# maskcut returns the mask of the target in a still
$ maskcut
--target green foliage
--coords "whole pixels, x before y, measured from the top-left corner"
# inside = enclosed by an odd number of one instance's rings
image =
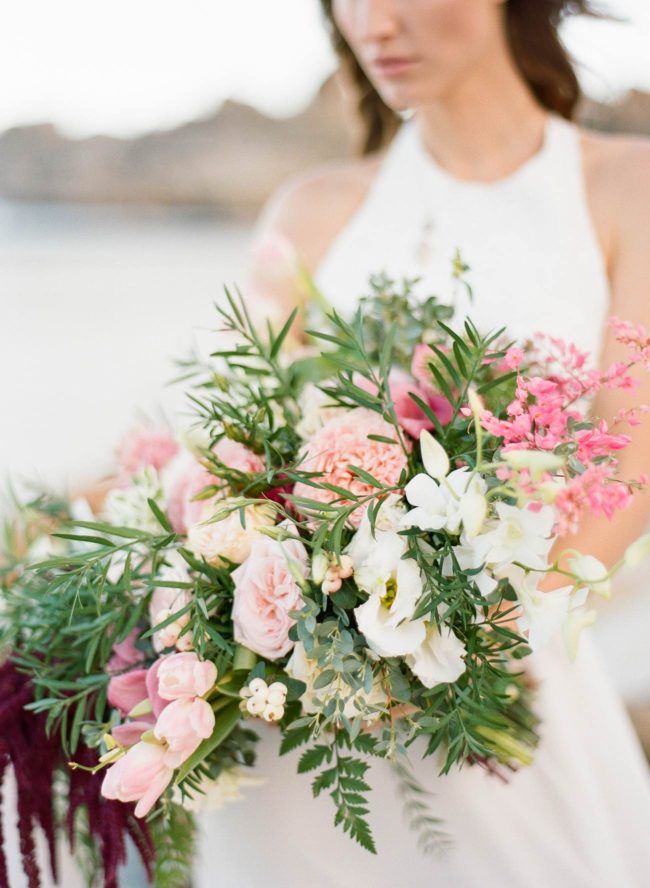
[[[191,882],[192,868],[195,860],[196,848],[196,826],[193,816],[180,805],[171,803],[166,806],[165,817],[157,816],[149,822],[156,853],[154,864],[153,888],[188,888]]]

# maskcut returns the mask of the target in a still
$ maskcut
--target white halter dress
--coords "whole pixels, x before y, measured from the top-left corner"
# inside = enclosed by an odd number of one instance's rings
[[[438,778],[433,759],[412,759],[418,777],[432,793],[431,809],[445,819],[456,846],[443,856],[423,857],[403,821],[392,772],[383,761],[370,770],[372,821],[379,852],[374,858],[333,827],[333,807],[328,795],[312,800],[309,777],[295,775],[297,754],[277,759],[278,729],[263,729],[258,772],[266,783],[244,791],[246,798],[204,816],[195,888],[515,888],[646,888],[650,883],[650,777],[638,741],[591,637],[583,635],[576,663],[569,663],[560,642],[528,659],[530,668],[540,682],[537,710],[542,718],[542,740],[532,767],[518,771],[506,786],[475,766]],[[479,327],[490,329],[505,324],[516,337],[546,329],[598,354],[609,297],[606,273],[586,203],[578,130],[557,116],[548,117],[543,148],[512,175],[491,185],[460,181],[442,170],[425,151],[415,122],[405,123],[389,150],[363,204],[334,241],[316,273],[317,284],[339,310],[352,310],[371,273],[382,271],[399,278],[420,276],[422,292],[456,300],[459,316],[468,311]],[[457,248],[470,268],[475,300],[471,306],[462,288],[450,285],[451,262]]]

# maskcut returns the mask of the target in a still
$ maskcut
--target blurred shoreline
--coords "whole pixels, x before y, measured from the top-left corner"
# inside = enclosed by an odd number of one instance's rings
[[[224,218],[251,219],[281,182],[301,171],[351,154],[359,136],[353,96],[339,75],[334,75],[323,84],[310,104],[301,113],[285,118],[272,118],[244,104],[228,101],[211,114],[168,130],[153,131],[129,140],[100,135],[81,139],[66,138],[51,123],[13,128],[0,134],[0,200],[120,204],[126,206],[193,207],[221,213]],[[584,126],[601,131],[650,135],[650,93],[632,90],[610,104],[583,98],[578,119]]]

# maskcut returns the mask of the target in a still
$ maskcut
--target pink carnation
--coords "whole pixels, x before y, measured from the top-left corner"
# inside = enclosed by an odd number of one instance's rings
[[[232,615],[235,640],[267,659],[274,660],[286,654],[293,645],[288,633],[295,621],[289,616],[290,611],[297,610],[303,606],[301,589],[292,572],[290,564],[301,575],[306,578],[309,572],[307,552],[298,538],[279,542],[260,535],[253,544],[249,557],[232,574],[235,585]]]
[[[365,408],[357,408],[334,417],[318,430],[309,442],[301,468],[307,472],[322,473],[313,480],[327,482],[350,491],[354,496],[363,497],[376,492],[375,488],[358,478],[350,469],[351,465],[361,468],[387,487],[395,487],[399,482],[401,473],[407,466],[407,458],[400,445],[369,439],[368,435],[376,435],[395,440],[395,429],[376,412]],[[295,485],[294,496],[308,498],[326,504],[338,499],[339,504],[350,505],[349,501],[339,500],[339,495],[329,490],[300,482]],[[351,512],[350,521],[353,526],[358,527],[366,510],[366,504]]]
[[[122,472],[131,475],[150,465],[159,471],[178,453],[178,445],[174,437],[167,429],[154,426],[137,425],[129,431],[118,447],[116,454],[119,468]]]

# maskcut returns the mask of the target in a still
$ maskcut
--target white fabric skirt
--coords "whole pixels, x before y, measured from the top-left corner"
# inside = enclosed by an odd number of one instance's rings
[[[527,659],[540,684],[537,710],[542,717],[542,739],[533,766],[517,771],[507,785],[475,766],[438,778],[434,758],[411,760],[416,776],[434,795],[429,801],[434,814],[442,816],[455,844],[446,853],[426,856],[418,851],[415,838],[404,822],[391,768],[384,762],[375,762],[369,772],[371,821],[379,853],[373,857],[333,825],[334,805],[326,793],[314,800],[310,789],[311,775],[295,774],[300,750],[278,759],[279,730],[262,727],[258,770],[265,784],[245,789],[246,798],[203,815],[194,888],[359,888],[367,885],[376,888],[580,888],[646,888],[650,883],[650,775],[637,737],[591,636],[583,635],[576,663],[570,663],[559,643]]]

